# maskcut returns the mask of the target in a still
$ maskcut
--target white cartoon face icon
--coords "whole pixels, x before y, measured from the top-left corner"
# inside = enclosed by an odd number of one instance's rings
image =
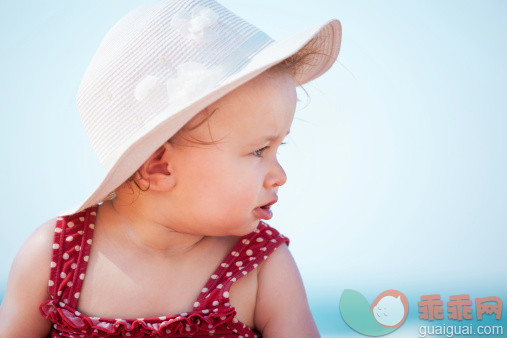
[[[405,320],[408,311],[408,303],[405,296],[397,290],[388,290],[379,295],[372,304],[371,309],[372,312],[376,321],[380,324],[387,327],[399,327]]]
[[[381,324],[385,326],[393,326],[399,323],[403,319],[404,313],[404,309],[400,297],[396,298],[391,296],[387,296],[382,298],[373,309],[373,313],[377,321]]]

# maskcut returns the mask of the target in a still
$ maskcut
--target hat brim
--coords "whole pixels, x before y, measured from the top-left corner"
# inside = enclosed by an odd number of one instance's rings
[[[342,33],[340,21],[336,19],[331,19],[305,30],[286,39],[271,43],[254,56],[244,68],[224,81],[219,87],[185,107],[175,114],[174,112],[164,111],[145,125],[137,134],[132,136],[128,146],[116,149],[110,157],[109,170],[98,185],[84,202],[60,212],[60,216],[73,214],[104,201],[108,195],[129,178],[159,146],[169,139],[168,135],[173,135],[182,127],[196,114],[214,102],[266,70],[287,58],[295,54],[309,43],[318,40],[315,46],[318,50],[296,75],[295,81],[300,85],[304,84],[324,74],[335,62],[339,53]]]

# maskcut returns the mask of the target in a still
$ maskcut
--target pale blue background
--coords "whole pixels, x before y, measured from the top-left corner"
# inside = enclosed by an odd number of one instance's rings
[[[270,223],[291,239],[290,248],[302,274],[313,313],[323,337],[352,335],[338,313],[338,303],[342,289],[351,288],[363,293],[370,302],[385,289],[397,289],[408,295],[410,307],[408,322],[391,336],[417,336],[417,327],[426,323],[418,319],[417,303],[421,295],[440,293],[445,303],[450,295],[466,293],[474,297],[498,296],[507,302],[506,196],[506,153],[505,148],[507,73],[506,21],[507,5],[506,1],[341,1],[223,0],[224,4],[278,40],[335,16],[343,24],[343,41],[338,63],[325,75],[305,87],[310,95],[310,104],[303,93],[288,143],[279,152],[289,178],[282,189]],[[36,226],[87,196],[103,173],[81,125],[75,103],[75,95],[83,73],[102,37],[119,18],[145,1],[121,0],[0,1],[0,89],[2,188],[0,209],[3,225],[0,229],[0,299],[5,289],[10,265],[21,244]]]

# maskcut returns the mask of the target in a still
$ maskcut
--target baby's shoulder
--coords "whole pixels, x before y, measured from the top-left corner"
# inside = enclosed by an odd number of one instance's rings
[[[54,218],[37,227],[25,241],[17,253],[12,264],[7,284],[5,295],[0,308],[0,326],[6,336],[21,336],[20,330],[23,331],[23,336],[36,336],[47,335],[51,323],[46,319],[40,316],[39,305],[44,301],[50,298],[48,290],[48,282],[50,271],[50,263],[52,255],[52,247],[53,235],[57,220]]]
[[[9,278],[9,283],[12,288],[20,287],[26,290],[28,287],[37,292],[39,296],[43,296],[44,299],[49,298],[48,288],[48,282],[50,271],[50,264],[52,256],[52,247],[54,231],[56,225],[57,219],[55,218],[47,221],[40,225],[32,232],[19,249],[12,263]]]
[[[265,230],[272,234],[273,240],[277,241],[276,247],[260,266],[257,275],[258,284],[254,322],[256,327],[266,336],[283,336],[292,337],[296,336],[313,337],[318,336],[318,331],[313,321],[301,275],[294,259],[288,247],[289,242],[288,238],[278,233],[274,235],[275,229],[266,226]]]
[[[53,218],[45,222],[36,228],[24,242],[18,252],[12,264],[12,270],[17,270],[24,275],[40,275],[40,279],[45,281],[46,286],[50,268],[50,263],[52,255],[52,247],[57,218]]]
[[[29,238],[33,241],[39,244],[43,244],[52,243],[54,237],[54,233],[56,226],[58,218],[56,217],[43,223],[36,228],[32,233]]]
[[[57,217],[49,220],[38,226],[31,234],[27,239],[25,244],[33,248],[34,252],[39,254],[45,257],[49,260],[51,259],[52,251],[52,245],[53,243],[55,230],[57,222]]]

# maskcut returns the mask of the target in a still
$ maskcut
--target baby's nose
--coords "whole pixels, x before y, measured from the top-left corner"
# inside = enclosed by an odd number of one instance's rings
[[[277,160],[276,159],[271,170],[266,179],[266,186],[269,187],[277,187],[281,186],[285,184],[287,180],[287,176],[283,168]]]

